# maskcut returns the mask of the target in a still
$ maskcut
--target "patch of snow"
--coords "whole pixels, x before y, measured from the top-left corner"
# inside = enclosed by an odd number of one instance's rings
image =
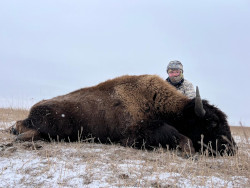
[[[145,161],[141,160],[124,160],[125,163],[131,164],[135,164],[139,165],[145,163]]]
[[[0,130],[4,130],[12,126],[16,123],[16,121],[12,121],[10,122],[0,122]]]
[[[209,185],[211,185],[213,187],[227,187],[229,188],[240,187],[238,186],[243,180],[246,184],[248,180],[248,179],[243,177],[237,176],[231,178],[231,180],[224,180],[218,177],[216,177],[212,176],[209,180],[207,180],[206,184]]]
[[[0,181],[0,187],[6,187],[23,184],[24,185],[43,185],[43,187],[57,187],[64,184],[69,186],[84,185],[83,179],[78,176],[85,173],[86,164],[78,164],[80,163],[75,164],[69,161],[65,160],[61,160],[57,158],[48,158],[36,156],[34,159],[34,153],[29,151],[22,153],[17,153],[16,152],[17,156],[10,158],[1,157],[0,160],[0,171],[1,169],[0,178],[3,181]],[[28,177],[32,176],[32,178]]]
[[[149,177],[146,178],[149,180],[160,180],[158,179],[162,180],[165,180],[173,177],[177,177],[182,176],[178,173],[170,173],[166,172],[164,173],[160,173],[162,174],[156,173],[153,174]]]

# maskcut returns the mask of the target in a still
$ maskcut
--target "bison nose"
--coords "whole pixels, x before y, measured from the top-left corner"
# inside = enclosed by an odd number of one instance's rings
[[[236,155],[238,151],[238,146],[236,144],[230,148],[228,152],[228,155]]]
[[[15,135],[19,134],[18,133],[16,129],[12,127],[10,130],[10,134],[11,133]]]
[[[17,128],[16,130],[17,123],[17,121],[15,124],[11,126],[9,130],[11,134],[17,135],[18,133]]]

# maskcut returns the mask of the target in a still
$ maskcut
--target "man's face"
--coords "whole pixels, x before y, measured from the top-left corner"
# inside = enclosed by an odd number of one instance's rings
[[[181,71],[182,70],[174,69],[175,70],[170,69],[168,72],[169,77],[175,77],[180,75]]]

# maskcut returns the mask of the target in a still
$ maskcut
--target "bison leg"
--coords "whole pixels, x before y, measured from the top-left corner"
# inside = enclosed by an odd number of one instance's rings
[[[33,130],[31,129],[27,131],[18,135],[16,139],[18,141],[28,141],[39,140],[40,138],[39,133],[38,131],[33,129]]]
[[[182,150],[183,155],[191,155],[195,153],[195,149],[194,148],[191,140],[187,137],[183,135],[177,130],[175,128],[168,124],[158,121],[160,122],[153,122],[153,124],[150,123],[150,126],[148,126],[149,129],[143,131],[143,136],[147,146],[157,146],[161,145],[163,147],[169,147],[170,149],[174,149],[178,148]],[[154,129],[153,130],[154,127],[158,127]]]
[[[189,156],[195,154],[195,150],[193,146],[192,141],[187,137],[181,134],[179,134],[179,145],[181,149],[183,156],[186,156],[184,155]]]
[[[17,121],[15,125],[11,127],[10,133],[11,132],[13,134],[17,135],[16,140],[19,141],[27,141],[36,140],[40,139],[40,136],[38,131],[34,129],[29,128],[24,125],[23,121]]]

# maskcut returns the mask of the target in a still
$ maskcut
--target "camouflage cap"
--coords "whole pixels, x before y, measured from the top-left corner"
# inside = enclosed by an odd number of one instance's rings
[[[183,66],[181,62],[176,60],[172,61],[170,61],[167,67],[167,73],[169,69],[177,69],[182,70],[183,73]]]

